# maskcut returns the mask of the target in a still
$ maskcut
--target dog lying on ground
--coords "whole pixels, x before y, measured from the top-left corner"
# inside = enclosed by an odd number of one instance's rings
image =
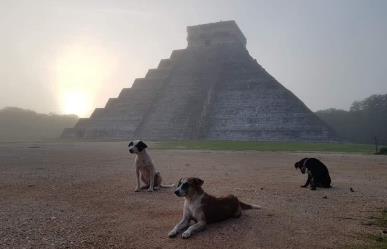
[[[304,175],[306,171],[308,175],[308,177],[306,183],[300,187],[306,187],[310,184],[311,191],[312,190],[316,190],[316,187],[330,188],[331,186],[331,180],[328,169],[327,168],[321,161],[315,158],[303,158],[303,159],[295,163],[295,169],[299,168]]]
[[[184,178],[180,179],[175,193],[177,196],[185,198],[182,220],[169,232],[168,237],[175,237],[180,232],[186,229],[182,234],[183,239],[189,238],[191,235],[204,229],[206,224],[221,221],[233,217],[237,218],[241,216],[241,209],[259,209],[260,206],[248,204],[239,201],[237,197],[230,195],[226,197],[217,198],[204,192],[201,186],[204,184],[203,180],[191,177],[189,178]],[[193,225],[189,225],[191,220],[195,222]]]
[[[147,146],[144,142],[140,140],[132,141],[128,144],[130,154],[136,154],[135,161],[137,184],[135,190],[137,193],[141,189],[148,189],[149,193],[161,187],[174,187],[174,185],[162,185],[162,179],[160,173],[156,171],[153,163],[149,155],[146,151]],[[140,180],[140,176],[143,183],[145,184],[141,188]]]

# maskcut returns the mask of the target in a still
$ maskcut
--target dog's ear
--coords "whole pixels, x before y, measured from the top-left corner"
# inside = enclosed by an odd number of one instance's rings
[[[136,146],[140,152],[146,148],[148,147],[143,141],[139,141],[137,145]]]
[[[178,186],[176,187],[180,186],[181,183],[183,178],[180,178],[176,186]]]
[[[304,158],[299,161],[295,163],[295,168],[298,169],[296,168],[301,168],[301,166],[303,166],[304,161],[308,159],[309,158]]]
[[[203,185],[204,181],[202,179],[198,178],[193,178],[193,181],[194,185],[201,187]]]

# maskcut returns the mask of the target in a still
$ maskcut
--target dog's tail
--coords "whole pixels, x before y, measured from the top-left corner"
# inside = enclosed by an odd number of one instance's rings
[[[161,184],[160,187],[163,188],[171,188],[175,187],[175,184],[171,184],[167,185]]]
[[[261,209],[261,206],[252,204],[249,204],[239,201],[240,206],[243,210],[250,209]]]

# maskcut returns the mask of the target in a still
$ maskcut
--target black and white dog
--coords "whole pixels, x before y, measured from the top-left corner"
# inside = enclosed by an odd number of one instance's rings
[[[315,158],[303,158],[303,159],[295,163],[295,169],[299,168],[304,175],[306,171],[308,175],[308,177],[306,183],[300,187],[306,187],[310,184],[311,191],[312,190],[316,190],[316,187],[330,188],[331,186],[331,180],[328,169],[327,168],[321,161]]]
[[[136,154],[135,161],[135,165],[137,184],[135,189],[136,193],[142,189],[148,189],[149,193],[161,187],[169,188],[175,185],[163,185],[161,176],[159,171],[156,171],[154,164],[151,159],[150,155],[149,155],[145,149],[149,147],[142,141],[140,140],[131,141],[128,145],[130,154]],[[141,187],[141,180],[144,185],[145,186]]]

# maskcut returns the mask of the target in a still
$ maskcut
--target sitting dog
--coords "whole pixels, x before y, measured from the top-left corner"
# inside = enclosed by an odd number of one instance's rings
[[[131,141],[128,146],[130,154],[136,154],[135,162],[137,182],[137,185],[135,189],[136,192],[140,191],[140,189],[148,189],[149,193],[161,187],[172,187],[175,185],[161,185],[162,179],[160,173],[156,171],[153,163],[149,155],[146,151],[147,146],[144,142],[140,140],[135,141]],[[140,174],[141,176],[141,181],[145,184],[142,188],[140,185]]]
[[[187,239],[194,233],[203,230],[208,223],[217,222],[233,217],[237,218],[241,216],[241,209],[259,209],[260,207],[256,205],[247,204],[239,201],[237,197],[230,195],[226,197],[216,198],[204,192],[201,186],[204,184],[203,180],[191,177],[189,178],[183,178],[179,180],[175,194],[180,197],[184,197],[185,199],[183,211],[183,218],[168,234],[169,237],[174,237],[183,230],[186,229],[182,234],[182,238]],[[189,225],[191,220],[195,222],[193,225]]]
[[[306,183],[300,187],[306,187],[310,184],[311,191],[312,190],[316,190],[316,187],[330,188],[331,186],[331,180],[328,169],[327,168],[321,161],[315,158],[305,158],[295,163],[295,169],[299,168],[304,175],[306,171],[308,175],[308,177]]]

